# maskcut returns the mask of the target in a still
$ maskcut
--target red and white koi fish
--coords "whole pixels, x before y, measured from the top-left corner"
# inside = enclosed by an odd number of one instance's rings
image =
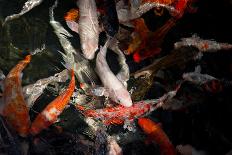
[[[111,40],[109,39],[108,39],[104,46],[100,49],[100,51],[97,56],[96,61],[96,71],[100,78],[106,90],[108,91],[109,97],[111,99],[115,102],[124,106],[128,107],[132,106],[132,102],[131,97],[128,91],[122,83],[113,73],[110,69],[107,63],[106,59],[106,55],[107,49],[109,45]]]
[[[171,100],[176,94],[180,88],[181,87],[181,83],[172,91],[170,91],[158,99],[149,100],[139,101],[135,103],[130,107],[125,107],[121,105],[120,105],[113,107],[108,107],[101,109],[93,109],[86,110],[86,108],[80,105],[76,105],[76,108],[81,111],[82,111],[85,116],[88,117],[101,120],[105,125],[109,125],[113,124],[120,125],[124,124],[125,120],[129,120],[130,121],[134,120],[134,119],[142,116],[148,114],[156,109],[161,107],[163,106]]]
[[[95,55],[96,50],[98,49],[99,31],[99,27],[97,14],[97,10],[95,2],[95,0],[79,0],[78,2],[79,10],[79,14],[80,14],[78,22],[78,31],[80,36],[81,46],[82,51],[86,59],[93,59]]]
[[[220,50],[228,50],[232,49],[232,44],[226,43],[220,43],[216,41],[212,40],[207,40],[203,39],[196,35],[191,36],[193,37],[186,38],[182,38],[181,41],[175,43],[174,45],[175,49],[177,49],[181,47],[188,46],[193,46],[197,48],[200,52],[216,52]]]
[[[31,134],[34,135],[38,134],[40,131],[48,127],[57,121],[59,115],[61,114],[65,107],[68,103],[73,93],[75,86],[75,79],[74,72],[75,71],[71,70],[71,80],[67,89],[60,95],[57,98],[47,105],[45,109],[36,117],[31,126],[30,131]]]
[[[29,134],[30,120],[29,115],[29,111],[27,107],[26,102],[23,95],[23,92],[21,84],[22,81],[20,76],[22,71],[29,63],[31,59],[31,55],[27,55],[24,60],[20,61],[9,73],[4,81],[3,102],[3,109],[2,113],[6,120],[12,127],[20,136],[25,137]]]
[[[177,154],[175,148],[172,144],[168,137],[165,133],[160,127],[159,124],[158,124],[147,118],[139,118],[138,121],[139,126],[141,127],[144,132],[148,135],[150,140],[154,141],[155,143],[159,145],[160,149],[160,151],[161,155],[175,155]]]

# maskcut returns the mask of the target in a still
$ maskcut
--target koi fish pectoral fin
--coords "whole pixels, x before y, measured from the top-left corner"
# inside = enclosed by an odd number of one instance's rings
[[[109,90],[107,88],[98,86],[97,87],[90,89],[90,93],[93,95],[98,96],[102,96],[109,97]]]
[[[77,22],[73,21],[66,21],[67,26],[73,31],[79,34],[79,29],[78,31],[79,27],[79,24]]]
[[[128,76],[123,73],[125,72],[119,72],[116,76],[119,81],[123,84],[126,89],[127,87],[127,78]]]

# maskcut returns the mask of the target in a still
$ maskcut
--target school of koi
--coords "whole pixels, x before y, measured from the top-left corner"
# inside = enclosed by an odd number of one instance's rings
[[[55,20],[55,10],[60,2],[56,0],[53,5],[49,8],[49,22],[64,51],[57,51],[57,54],[61,54],[63,60],[62,64],[66,69],[61,72],[47,78],[41,79],[27,86],[22,87],[22,72],[27,65],[33,60],[33,56],[42,50],[38,49],[32,51],[14,66],[6,76],[0,71],[0,79],[2,92],[0,98],[1,129],[8,134],[9,142],[5,145],[15,146],[19,150],[17,154],[23,154],[22,148],[11,134],[11,132],[22,138],[32,137],[34,145],[46,145],[38,141],[37,137],[45,131],[49,131],[55,123],[59,122],[59,117],[64,110],[70,105],[74,105],[77,110],[83,115],[85,122],[94,132],[95,136],[95,143],[91,142],[80,136],[74,138],[83,147],[88,147],[89,151],[84,154],[98,154],[119,155],[124,153],[118,142],[119,140],[107,132],[107,127],[113,125],[120,125],[132,132],[139,130],[143,131],[152,142],[158,145],[160,154],[165,155],[172,155],[183,154],[184,146],[175,147],[162,129],[159,123],[156,123],[147,117],[154,111],[161,108],[165,110],[179,110],[191,104],[191,102],[184,106],[181,101],[174,98],[184,83],[189,82],[199,86],[204,90],[211,93],[216,93],[222,91],[225,86],[232,85],[231,82],[221,80],[210,75],[201,73],[201,67],[197,66],[194,72],[183,73],[182,78],[171,86],[166,88],[166,93],[159,97],[144,100],[144,96],[152,86],[153,81],[159,70],[178,65],[182,65],[188,62],[201,59],[202,55],[208,52],[216,52],[221,50],[232,51],[232,44],[202,39],[195,34],[188,38],[183,38],[174,44],[174,50],[168,55],[161,57],[162,53],[162,44],[166,35],[176,24],[186,12],[194,13],[198,10],[192,6],[195,1],[191,0],[75,0],[77,7],[73,8],[64,15],[63,19],[66,24],[66,30],[60,22]],[[29,112],[50,83],[64,82],[68,80],[70,74],[70,81],[68,86],[33,119],[32,120]],[[154,31],[150,30],[142,16],[151,10],[160,17],[165,9],[169,12],[171,18],[166,21],[164,25]],[[6,17],[2,25],[4,26],[23,15],[42,3],[44,0],[28,0],[23,7],[20,13],[11,15]],[[127,62],[128,55],[132,55],[134,63],[140,63],[146,60],[155,60],[147,66],[131,74]],[[112,52],[117,53],[117,58],[120,68],[116,76],[107,61],[107,53]],[[69,31],[70,30],[78,34],[80,38],[80,50],[75,49],[68,38],[74,37]],[[122,34],[124,26],[133,30],[129,37]],[[103,46],[99,47],[100,41],[100,33],[105,33],[105,42]],[[124,38],[129,38],[127,45],[122,51],[121,44]],[[134,87],[130,85],[131,80],[137,81],[140,86]],[[14,154],[11,149],[6,149],[8,154]],[[58,131],[62,132],[62,127],[56,126]],[[1,141],[5,138],[0,136],[0,144],[4,144]],[[191,51],[184,48],[193,48]],[[91,67],[94,62],[95,68]],[[107,148],[102,148],[104,144]],[[89,148],[94,148],[91,152]],[[139,128],[134,125],[138,124]],[[68,133],[64,133],[69,137]]]

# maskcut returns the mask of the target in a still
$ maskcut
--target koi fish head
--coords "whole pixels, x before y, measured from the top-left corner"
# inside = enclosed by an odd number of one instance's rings
[[[26,61],[24,62],[29,63],[31,60],[31,55],[27,55],[23,61]]]
[[[157,130],[158,127],[156,123],[151,120],[147,118],[139,118],[138,121],[139,126],[140,126],[145,133],[150,134],[156,130]]]
[[[122,105],[126,107],[128,107],[132,106],[132,102],[131,97],[129,93],[126,89],[121,89],[123,90],[117,90],[113,92],[115,93],[113,98],[114,102],[115,102]]]

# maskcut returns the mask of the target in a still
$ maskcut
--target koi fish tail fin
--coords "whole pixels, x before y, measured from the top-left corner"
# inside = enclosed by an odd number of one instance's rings
[[[111,36],[107,35],[107,39],[103,47],[102,45],[100,48],[100,52],[98,53],[102,53],[105,57],[106,55],[107,49],[111,43],[113,39]]]

